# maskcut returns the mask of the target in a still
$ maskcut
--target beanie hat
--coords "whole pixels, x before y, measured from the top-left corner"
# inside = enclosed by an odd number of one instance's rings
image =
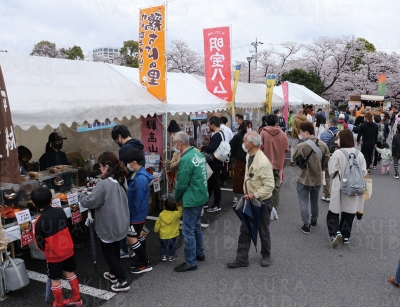
[[[171,120],[169,126],[168,124],[167,130],[168,132],[173,133],[180,132],[181,130],[179,126],[175,120]]]

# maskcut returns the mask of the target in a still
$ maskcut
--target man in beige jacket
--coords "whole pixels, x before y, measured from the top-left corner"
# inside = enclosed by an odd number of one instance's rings
[[[272,208],[272,192],[275,186],[272,165],[261,149],[261,137],[255,132],[251,132],[244,135],[243,148],[247,153],[245,172],[244,192],[247,185],[247,192],[244,196],[245,200],[256,198],[262,203],[263,208],[259,232],[261,243],[261,256],[262,254],[261,266],[268,267],[271,263],[271,244],[269,227],[270,221],[270,215]],[[246,267],[249,265],[248,254],[251,244],[251,236],[246,227],[242,223],[240,230],[236,259],[226,264],[231,268]]]
[[[293,119],[292,125],[291,144],[291,161],[290,165],[295,167],[295,161],[293,157],[294,151],[296,147],[299,143],[300,142],[299,135],[299,125],[303,122],[307,122],[307,118],[304,114],[302,109],[298,109],[296,115]]]
[[[314,228],[317,226],[317,221],[319,210],[319,193],[323,180],[323,170],[327,169],[330,156],[329,150],[326,144],[322,141],[317,139],[314,135],[314,127],[312,123],[308,122],[302,122],[299,127],[299,137],[305,141],[299,144],[298,144],[293,155],[293,159],[309,157],[308,163],[304,169],[300,169],[297,185],[297,192],[299,200],[302,220],[303,224],[301,231],[306,234],[310,234],[310,226]],[[308,207],[309,199],[311,204],[311,222],[310,224]],[[311,146],[317,147],[315,151]]]

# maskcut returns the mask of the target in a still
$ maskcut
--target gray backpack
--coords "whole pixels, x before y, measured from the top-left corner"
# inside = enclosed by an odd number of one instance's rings
[[[348,160],[344,173],[344,177],[342,178],[339,177],[341,184],[340,188],[343,193],[350,196],[363,196],[366,189],[366,183],[361,166],[358,162],[357,159],[359,152],[357,149],[354,153],[349,154],[344,148],[339,149],[344,153]]]

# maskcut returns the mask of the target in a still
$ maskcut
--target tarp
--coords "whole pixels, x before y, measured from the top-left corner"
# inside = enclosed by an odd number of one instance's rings
[[[208,91],[204,83],[198,80],[194,75],[183,73],[174,73],[170,72],[166,75],[168,79],[167,84],[167,112],[174,114],[178,114],[210,111],[223,110],[230,107],[230,102],[227,102],[217,97]],[[138,69],[121,66],[110,65],[114,70],[118,72],[123,76],[138,85],[140,85]]]
[[[162,114],[164,110],[163,104],[146,91],[123,76],[107,64],[84,61],[78,61],[31,56],[24,56],[6,53],[0,53],[0,63],[3,69],[3,73],[7,81],[10,105],[12,111],[14,124],[25,130],[35,125],[40,130],[49,125],[54,129],[64,124],[70,127],[74,122],[81,124],[85,121],[92,122],[97,119],[102,123],[108,117],[110,120],[144,116],[151,114]]]

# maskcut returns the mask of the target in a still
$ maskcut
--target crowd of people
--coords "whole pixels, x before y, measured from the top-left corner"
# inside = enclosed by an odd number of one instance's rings
[[[400,130],[399,117],[396,110],[379,112],[358,108],[341,112],[334,111],[330,117],[321,107],[314,115],[312,108],[290,111],[287,124],[279,109],[263,117],[261,127],[254,131],[252,122],[237,113],[233,132],[228,126],[228,118],[213,116],[209,118],[208,124],[211,134],[209,142],[198,148],[186,133],[181,131],[177,123],[173,119],[167,129],[172,138],[172,158],[163,164],[173,182],[170,187],[174,194],[167,197],[154,229],[159,235],[160,261],[173,261],[177,260],[176,247],[181,218],[185,261],[173,269],[177,272],[195,271],[199,262],[206,260],[201,225],[201,215],[208,213],[212,214],[221,210],[221,186],[225,186],[229,169],[233,170],[233,203],[238,202],[241,196],[245,201],[257,199],[261,204],[261,219],[258,231],[261,241],[261,266],[268,267],[271,263],[271,242],[269,228],[271,211],[279,209],[281,177],[290,148],[290,166],[300,166],[296,187],[302,223],[300,230],[307,235],[318,223],[320,190],[323,185],[323,201],[330,202],[326,223],[332,246],[350,243],[352,225],[355,217],[361,218],[364,204],[365,177],[381,162],[381,175],[390,174],[390,164],[394,164],[394,177],[399,179],[398,164],[400,153]],[[112,138],[120,146],[119,157],[111,152],[105,152],[98,158],[102,179],[90,194],[80,193],[79,200],[82,206],[95,211],[95,230],[100,240],[104,258],[110,268],[102,276],[112,283],[111,290],[118,292],[131,289],[119,258],[132,258],[129,271],[135,275],[153,270],[146,253],[146,235],[148,231],[145,226],[151,183],[154,177],[146,170],[142,142],[133,138],[126,126],[115,126],[112,131]],[[66,247],[56,259],[47,256],[54,247],[54,242],[37,237],[38,246],[45,252],[48,263],[58,262],[49,272],[56,301],[54,306],[62,306],[63,302],[59,292],[59,280],[63,271],[67,279],[76,279],[73,252]],[[250,230],[242,223],[235,260],[226,263],[229,268],[245,267],[249,265],[248,254],[251,242]],[[343,188],[344,177],[348,175],[349,161],[360,170],[361,195],[346,193]],[[45,220],[50,202],[38,196],[31,199],[42,212],[40,221]],[[50,135],[48,148],[56,153],[61,150],[62,138],[58,135]],[[69,306],[81,306],[79,288],[74,287],[73,297],[68,301]],[[22,169],[30,155],[21,148],[20,162]],[[394,131],[391,146],[387,143],[391,131]],[[38,189],[35,193],[48,194]],[[58,218],[65,219],[64,215],[60,213]],[[400,275],[393,283],[400,282]],[[361,150],[355,147],[361,143]]]

